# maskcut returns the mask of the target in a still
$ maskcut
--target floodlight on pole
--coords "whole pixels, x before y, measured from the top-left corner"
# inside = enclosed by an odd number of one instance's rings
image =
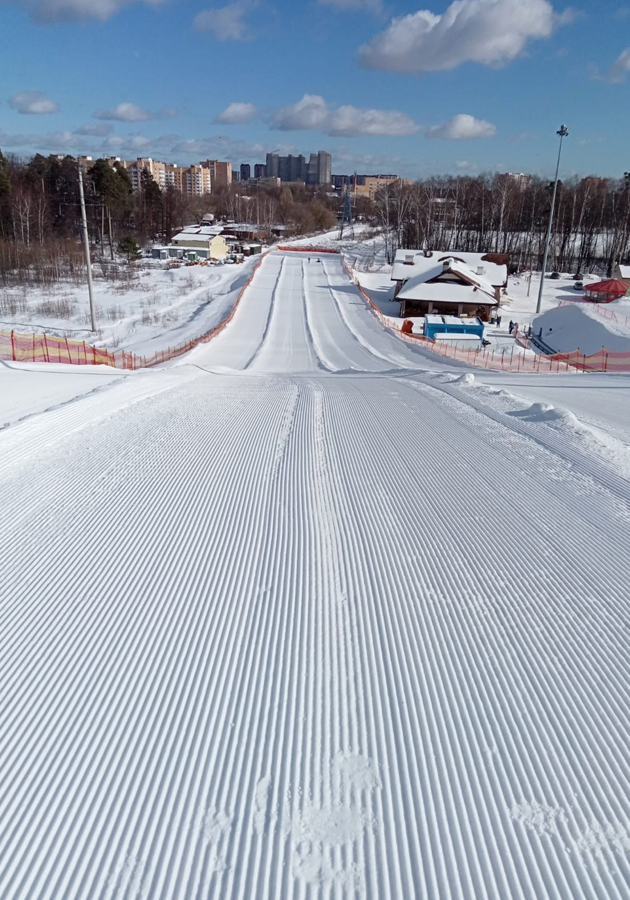
[[[556,171],[555,175],[551,207],[544,254],[538,297],[536,311],[536,315],[540,314],[541,309],[545,275],[552,234],[556,198],[563,139],[568,136],[570,130],[564,125],[556,132],[560,139]]]
[[[78,166],[79,184],[79,188],[81,211],[82,233],[87,272],[87,278],[90,308],[91,326],[91,332],[96,332],[96,320],[93,290],[92,271],[89,241],[89,235],[86,211],[83,180],[83,169],[80,162]]]

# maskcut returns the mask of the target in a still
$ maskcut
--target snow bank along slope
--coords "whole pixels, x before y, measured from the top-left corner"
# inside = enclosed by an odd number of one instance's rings
[[[99,366],[79,369],[75,366],[67,365],[29,364],[17,364],[0,361],[0,428],[32,414],[41,413],[89,392],[96,391],[125,377],[130,374],[113,370],[109,367]]]
[[[46,416],[8,430],[32,429],[27,459],[5,453],[9,433],[0,434],[0,478],[6,514],[0,523],[0,703],[0,897],[25,899],[376,898],[627,900],[630,874],[630,786],[628,782],[628,484],[580,473],[563,457],[469,405],[445,392],[436,373],[377,371],[394,339],[383,331],[371,346],[370,315],[327,263],[334,290],[305,271],[302,297],[291,275],[296,262],[269,261],[269,285],[282,282],[267,306],[256,290],[208,355],[227,358],[230,340],[241,371],[231,375],[206,372],[198,349],[196,363],[146,375],[145,386],[160,378],[160,393],[142,398],[137,378],[107,390],[109,417],[84,415],[81,431],[39,450],[33,430]],[[315,360],[332,369],[340,352],[325,334],[335,311],[356,325],[346,346],[374,362],[374,372],[334,375]],[[295,292],[309,325],[302,330],[282,291]],[[273,327],[274,314],[287,323],[285,341]]]

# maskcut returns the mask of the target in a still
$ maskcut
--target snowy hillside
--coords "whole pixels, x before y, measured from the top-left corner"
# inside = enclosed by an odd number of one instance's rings
[[[558,352],[569,352],[578,349],[585,355],[597,353],[603,348],[613,351],[630,353],[630,328],[623,324],[605,318],[588,304],[575,304],[551,309],[533,320],[533,330],[536,335],[542,330],[542,340],[549,346]]]
[[[167,269],[164,263],[146,261],[121,269],[118,281],[95,278],[95,297],[98,331],[95,337],[91,332],[87,288],[84,283],[63,282],[46,288],[28,286],[0,289],[0,331],[59,334],[114,349],[131,349],[140,354],[149,355],[158,349],[174,346],[208,331],[222,320],[232,308],[242,286],[252,272],[257,259],[253,257],[241,265],[207,266],[182,266],[176,269]]]
[[[575,374],[543,377],[469,372],[403,341],[381,326],[333,254],[317,262],[304,253],[269,254],[222,334],[166,368],[102,378],[102,371],[0,365],[0,411],[0,485],[2,492],[0,591],[0,897],[15,900],[518,900],[627,900],[630,869],[628,581],[630,577],[630,377]]]

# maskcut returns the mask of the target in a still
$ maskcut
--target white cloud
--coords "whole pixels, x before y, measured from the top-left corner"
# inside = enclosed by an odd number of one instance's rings
[[[489,138],[495,135],[497,126],[487,121],[477,119],[473,116],[466,114],[458,114],[448,121],[439,125],[428,128],[427,137],[438,139],[461,140],[484,138]]]
[[[252,6],[258,4],[253,2],[249,3],[239,0],[226,6],[202,11],[194,18],[194,26],[197,30],[211,33],[219,41],[238,41],[245,40],[247,36],[246,21],[246,14]]]
[[[457,170],[464,171],[469,171],[477,169],[477,165],[467,160],[461,160],[455,162],[455,166]]]
[[[104,137],[110,134],[112,130],[111,126],[104,124],[92,124],[90,123],[75,129],[75,134],[85,136]]]
[[[83,19],[95,19],[101,21],[105,21],[123,8],[139,1],[138,0],[0,0],[0,2],[11,2],[26,9],[37,22],[44,23],[64,21],[68,22]],[[154,7],[167,0],[139,0]]]
[[[279,130],[322,130],[333,136],[381,135],[401,136],[408,135],[418,132],[420,126],[415,123],[412,118],[402,112],[372,109],[363,109],[348,105],[332,108],[322,96],[305,94],[303,98],[295,104],[281,108],[273,117],[273,123]]]
[[[250,122],[258,113],[257,108],[252,103],[232,102],[217,116],[216,121],[225,124],[234,124]]]
[[[39,115],[59,112],[60,107],[57,103],[46,98],[42,92],[38,91],[22,91],[13,95],[8,102],[11,108],[21,114],[26,114]]]
[[[133,122],[146,121],[152,118],[151,112],[131,102],[123,102],[112,108],[114,109],[101,111],[95,114],[96,119],[108,120],[128,122]]]
[[[124,102],[119,104],[110,110],[106,110],[95,113],[95,118],[103,120],[127,122],[137,122],[173,118],[178,114],[178,110],[171,108],[167,108],[154,112],[130,102]]]
[[[607,75],[607,80],[612,83],[618,83],[624,81],[630,70],[630,48],[625,48],[619,56],[609,68]]]
[[[359,49],[359,61],[366,68],[406,73],[449,70],[467,62],[496,66],[509,62],[523,53],[529,41],[550,37],[558,25],[566,24],[573,18],[570,9],[558,16],[548,0],[456,0],[440,15],[424,9],[399,18],[394,18],[388,28]]]

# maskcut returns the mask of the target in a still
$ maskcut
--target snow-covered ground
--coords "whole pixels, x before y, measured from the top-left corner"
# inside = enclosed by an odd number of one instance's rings
[[[0,432],[0,482],[3,492],[0,582],[0,896],[18,900],[186,900],[196,898],[231,900],[416,900],[627,900],[630,871],[628,580],[630,576],[629,379],[624,376],[575,375],[540,378],[465,371],[403,342],[381,327],[334,257],[310,264],[302,253],[268,256],[225,331],[169,368],[136,373],[88,394],[98,376],[77,370],[76,400],[35,415]],[[27,373],[44,384],[44,370]]]
[[[19,420],[34,414],[45,412],[85,394],[96,391],[121,379],[127,377],[129,373],[121,372],[106,366],[93,366],[82,368],[69,365],[23,364],[0,361],[0,429]]]
[[[251,274],[258,258],[252,256],[242,264],[229,264],[217,266],[183,266],[169,270],[164,262],[144,260],[120,271],[129,277],[116,282],[95,278],[95,299],[98,331],[95,336],[90,330],[88,291],[84,284],[61,283],[47,288],[24,287],[0,289],[0,330],[24,333],[53,333],[115,349],[133,350],[142,355],[150,355],[155,351],[178,345],[210,330],[227,316],[234,304],[240,289]]]
[[[559,280],[545,279],[541,308],[542,315],[537,319],[536,332],[542,327],[544,341],[559,352],[569,352],[578,349],[587,354],[599,352],[603,346],[610,350],[630,351],[630,300],[625,299],[594,308],[592,304],[578,303],[584,293],[574,291],[572,276],[564,274]],[[530,283],[529,276],[509,276],[507,291],[500,308],[501,324],[486,326],[486,336],[492,348],[509,352],[514,349],[521,353],[523,348],[515,347],[514,335],[509,333],[509,321],[516,323],[521,331],[526,331],[536,317],[539,281],[539,274],[535,273]],[[400,328],[403,320],[399,316],[399,302],[394,300],[394,284],[390,279],[391,267],[382,264],[376,271],[364,271],[359,267],[356,272],[360,282],[384,314],[390,318],[393,327]],[[412,317],[415,333],[423,333],[424,318]],[[586,276],[585,283],[601,280],[594,276]],[[573,304],[559,308],[560,302]],[[351,253],[346,252],[346,257],[352,263]]]

